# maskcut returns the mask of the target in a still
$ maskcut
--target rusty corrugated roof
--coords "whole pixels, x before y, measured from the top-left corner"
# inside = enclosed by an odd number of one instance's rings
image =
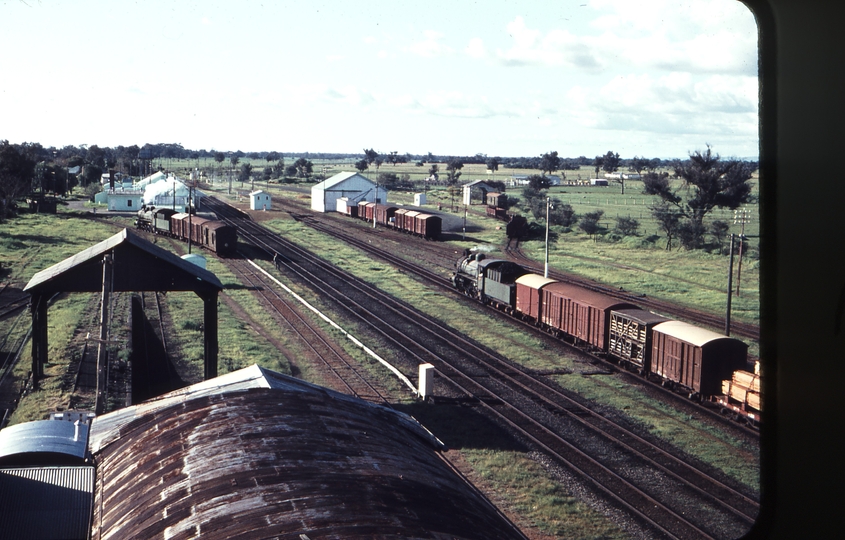
[[[519,533],[461,478],[451,471],[431,444],[437,440],[406,415],[255,367],[212,385],[213,380],[163,396],[156,407],[139,408],[117,421],[119,411],[97,418],[92,426],[92,441],[104,427],[111,435],[101,438],[95,455],[98,473],[92,538],[99,540],[114,538],[192,537],[215,538],[299,538],[300,533],[312,538],[520,538]]]

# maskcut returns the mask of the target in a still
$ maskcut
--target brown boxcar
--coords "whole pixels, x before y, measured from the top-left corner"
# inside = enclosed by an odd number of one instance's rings
[[[188,218],[189,214],[185,213],[176,213],[171,216],[171,234],[177,238],[188,241],[187,240],[189,232],[188,225]]]
[[[668,321],[654,326],[651,365],[651,372],[665,380],[680,386],[700,396],[712,396],[720,393],[722,381],[731,378],[734,371],[744,369],[747,361],[747,345],[742,341],[679,321]]]
[[[540,321],[541,307],[541,288],[557,281],[537,274],[527,274],[520,277],[515,281],[516,285],[516,298],[515,309],[524,319],[536,322]]]
[[[210,220],[206,222],[203,232],[203,245],[209,249],[221,255],[230,255],[234,253],[236,249],[237,239],[237,232],[235,227],[224,223],[220,221]]]
[[[411,234],[415,234],[415,225],[416,217],[422,212],[412,210],[408,210],[405,214],[403,225],[403,230]]]
[[[374,213],[374,209],[375,203],[366,201],[362,201],[358,203],[358,217],[367,221],[372,221]]]
[[[603,351],[607,349],[610,314],[612,310],[638,308],[636,306],[602,294],[571,285],[558,282],[546,285],[542,290],[541,311],[541,323],[556,333],[561,333]]]
[[[391,219],[394,215],[398,207],[379,204],[375,205],[375,206],[375,215],[377,223],[381,225],[387,226],[391,226]]]
[[[652,348],[652,328],[656,325],[670,320],[671,319],[641,309],[612,310],[610,320],[608,354],[622,361],[630,363],[642,373],[650,371]]]
[[[400,208],[402,209],[397,209],[394,215],[394,220],[393,227],[399,230],[405,230],[405,223],[406,215],[410,210],[406,208]]]
[[[440,235],[442,226],[442,220],[439,216],[427,214],[418,214],[415,219],[415,234],[427,239],[435,239]]]

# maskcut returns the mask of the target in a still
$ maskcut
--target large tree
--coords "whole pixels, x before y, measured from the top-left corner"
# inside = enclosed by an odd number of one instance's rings
[[[447,182],[450,186],[456,184],[458,180],[462,173],[460,171],[463,167],[463,162],[458,159],[453,159],[448,162],[446,169],[447,169]]]
[[[294,166],[296,170],[296,176],[303,178],[309,178],[313,171],[313,163],[305,158],[301,157],[294,162]]]
[[[619,154],[609,151],[602,157],[601,164],[601,168],[606,174],[616,172],[618,169],[621,161]],[[622,175],[615,181],[622,185],[621,192],[624,196],[625,184],[624,185],[625,180]]]
[[[35,172],[36,161],[28,156],[26,151],[19,146],[10,144],[6,139],[0,142],[0,221],[6,218],[15,201],[30,191]]]
[[[643,180],[645,193],[659,197],[664,204],[673,207],[681,217],[689,222],[689,226],[683,229],[692,232],[692,242],[684,242],[688,245],[696,246],[701,244],[701,237],[706,230],[704,223],[705,217],[716,208],[725,208],[734,209],[753,201],[751,179],[755,169],[752,164],[738,160],[723,160],[718,154],[714,154],[709,145],[704,152],[696,151],[690,154],[690,159],[686,161],[675,161],[674,166],[675,175],[683,180],[679,187],[673,187],[666,174],[648,173]]]
[[[486,160],[486,165],[487,169],[491,171],[491,173],[495,173],[499,168],[501,162],[501,158],[497,157],[491,157]]]
[[[559,156],[557,151],[551,151],[553,152],[546,153],[540,156],[540,162],[538,167],[543,173],[548,172],[550,175],[560,168],[561,160]]]

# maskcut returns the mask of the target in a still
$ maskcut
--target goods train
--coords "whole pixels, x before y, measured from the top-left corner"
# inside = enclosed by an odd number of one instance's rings
[[[237,240],[237,231],[235,227],[213,219],[208,219],[185,213],[178,213],[174,210],[167,208],[159,208],[143,206],[138,212],[135,224],[137,228],[158,234],[169,236],[185,241],[190,241],[222,256],[228,256],[235,253]]]
[[[375,220],[377,224],[427,239],[437,239],[442,231],[442,220],[439,216],[399,207],[371,202],[363,201],[356,204],[345,201],[338,206],[338,211],[351,217],[357,217],[369,222]]]
[[[695,399],[718,402],[724,409],[731,409],[753,424],[758,422],[761,409],[759,375],[748,372],[747,345],[742,341],[644,310],[635,305],[603,294],[534,274],[514,262],[486,257],[483,253],[466,253],[457,262],[452,281],[455,288],[467,295],[533,324],[545,331],[573,343],[586,350],[604,355],[623,365]]]

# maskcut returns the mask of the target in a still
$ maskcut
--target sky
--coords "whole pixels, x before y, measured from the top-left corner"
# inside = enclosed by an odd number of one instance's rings
[[[623,157],[682,158],[709,145],[722,156],[757,159],[758,149],[757,25],[751,12],[736,0],[479,0],[429,0],[417,2],[370,0],[238,1],[0,0],[0,140],[38,142],[47,147],[71,145],[124,146],[174,142],[194,150],[362,153],[364,147],[386,152],[445,155],[536,156],[555,150],[563,157],[596,156],[613,150]]]

